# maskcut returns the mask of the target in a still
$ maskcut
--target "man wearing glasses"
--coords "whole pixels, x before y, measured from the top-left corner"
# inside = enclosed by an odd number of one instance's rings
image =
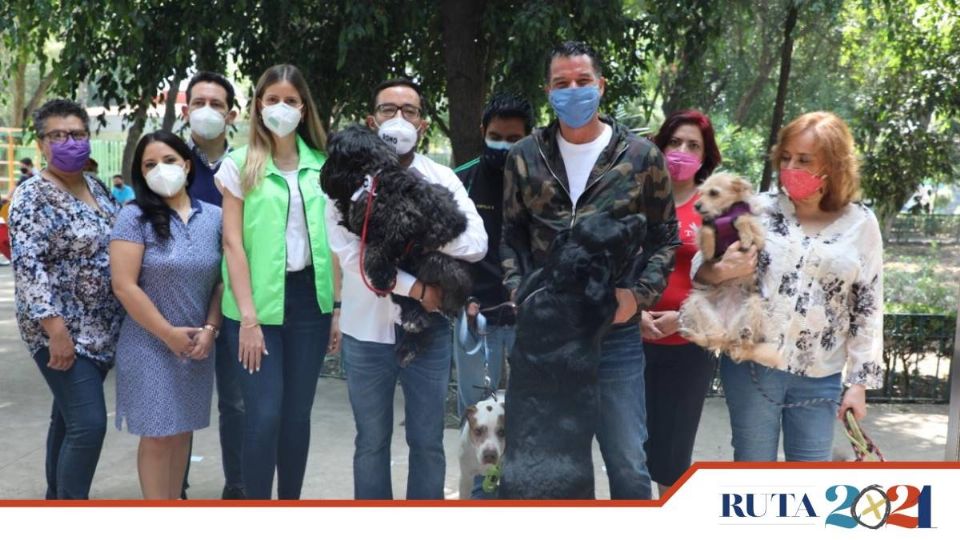
[[[356,499],[391,499],[393,495],[390,450],[394,417],[392,408],[398,379],[404,394],[406,440],[410,449],[406,499],[444,499],[445,462],[443,444],[444,413],[452,350],[449,321],[439,314],[433,314],[433,326],[425,331],[424,345],[414,360],[406,367],[400,367],[395,354],[395,345],[402,332],[396,324],[396,308],[389,297],[379,297],[364,286],[360,272],[359,238],[338,224],[341,220],[334,204],[326,203],[327,230],[330,247],[337,255],[343,271],[340,328],[343,336],[342,357],[347,375],[348,391],[357,430],[353,468]],[[441,185],[450,190],[468,221],[467,231],[442,248],[444,253],[469,262],[481,261],[487,251],[487,237],[482,220],[462,184],[452,170],[416,152],[416,145],[428,125],[423,113],[423,97],[418,85],[410,80],[398,79],[384,82],[373,92],[373,114],[367,117],[367,125],[396,150],[402,165],[416,170],[426,181]],[[428,311],[437,310],[442,294],[438,288],[425,285],[409,274],[399,271],[393,293],[420,299]]]

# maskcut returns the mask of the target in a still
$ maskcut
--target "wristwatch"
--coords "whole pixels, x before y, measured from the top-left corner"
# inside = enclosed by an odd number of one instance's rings
[[[216,326],[210,323],[206,323],[200,328],[203,330],[207,330],[212,331],[215,339],[219,337],[219,328]]]

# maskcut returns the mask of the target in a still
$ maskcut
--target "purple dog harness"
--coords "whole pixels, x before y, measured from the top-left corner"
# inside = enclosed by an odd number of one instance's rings
[[[734,225],[735,220],[742,215],[751,213],[750,206],[744,202],[738,202],[730,207],[726,212],[714,220],[713,224],[716,230],[716,247],[714,257],[717,258],[721,257],[732,244],[736,242],[739,238],[738,232]]]

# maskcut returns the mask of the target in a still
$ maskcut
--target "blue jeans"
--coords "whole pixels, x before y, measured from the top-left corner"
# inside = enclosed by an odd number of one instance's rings
[[[65,371],[53,370],[46,366],[50,358],[49,349],[43,348],[33,357],[54,397],[47,439],[46,458],[47,499],[88,499],[90,487],[97,465],[106,431],[106,412],[103,384],[107,371],[88,358],[77,355],[72,367]]]
[[[310,269],[286,275],[284,325],[261,325],[269,355],[263,356],[260,371],[249,374],[238,361],[235,367],[239,375],[245,412],[242,451],[242,475],[247,499],[270,499],[276,470],[278,499],[299,499],[306,467],[310,438],[310,419],[317,383],[328,343],[331,321],[331,315],[321,313],[316,297],[313,273]],[[239,323],[226,318],[224,326],[231,358],[239,358]]]
[[[615,327],[602,341],[597,386],[599,412],[598,417],[597,438],[609,478],[611,499],[647,500],[651,498],[651,479],[647,467],[644,446],[647,436],[644,371],[645,359],[638,323]]]
[[[787,461],[830,461],[832,457],[832,445],[838,405],[830,401],[790,408],[779,406],[764,398],[759,389],[779,403],[789,404],[810,399],[826,399],[839,401],[842,388],[841,374],[818,378],[802,376],[761,366],[751,362],[735,363],[723,356],[720,366],[720,373],[730,417],[735,461],[776,461],[780,435],[782,427],[784,453]],[[760,386],[751,379],[751,363]]]
[[[484,354],[483,350],[468,356],[455,335],[453,348],[458,390],[458,415],[462,418],[465,410],[468,406],[473,405],[484,398]],[[488,373],[493,389],[497,388],[501,379],[502,367],[509,353],[513,347],[516,335],[515,326],[498,326],[488,325],[487,346],[489,351],[488,362]]]
[[[395,345],[362,341],[343,335],[342,356],[347,377],[348,391],[357,431],[353,464],[355,499],[393,499],[390,465],[390,447],[394,422],[393,407],[396,384],[399,379],[405,400],[405,419],[406,441],[409,447],[409,466],[406,499],[444,499],[445,464],[443,434],[446,395],[450,374],[451,343],[449,322],[435,313],[433,325],[428,329],[417,357],[405,368],[400,367],[395,352]]]
[[[244,485],[242,474],[242,450],[244,426],[244,409],[241,382],[242,371],[236,369],[237,357],[231,354],[227,341],[227,332],[222,332],[216,341],[215,360],[216,383],[219,417],[219,434],[225,483],[226,487],[243,489]]]

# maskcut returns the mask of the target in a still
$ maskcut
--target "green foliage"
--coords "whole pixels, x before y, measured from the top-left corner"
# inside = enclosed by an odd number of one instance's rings
[[[884,276],[885,313],[905,313],[951,315],[956,313],[957,303],[958,284],[945,273],[935,257],[928,255],[924,256],[900,256],[897,261],[915,269],[906,270],[886,268]],[[932,246],[931,251],[936,252],[936,246]]]

